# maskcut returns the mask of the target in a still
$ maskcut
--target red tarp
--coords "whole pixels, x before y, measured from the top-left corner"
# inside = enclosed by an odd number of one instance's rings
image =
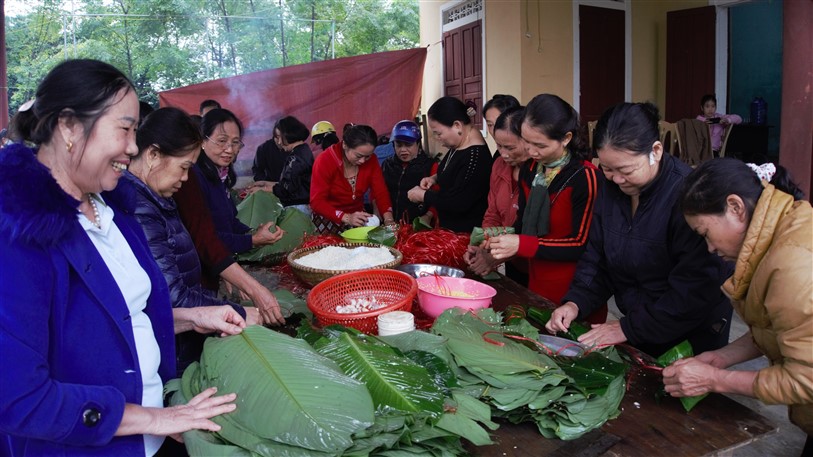
[[[273,124],[282,117],[292,114],[310,128],[316,121],[329,120],[336,128],[341,139],[341,128],[347,123],[368,124],[380,134],[389,133],[394,124],[401,119],[412,119],[417,113],[420,101],[424,65],[427,53],[425,47],[408,50],[386,52],[304,64],[215,80],[161,92],[159,96],[160,105],[177,107],[197,115],[200,102],[206,99],[217,99],[222,106],[234,112],[245,126],[244,139],[246,146],[238,157],[239,161],[253,159],[257,146],[273,137]]]

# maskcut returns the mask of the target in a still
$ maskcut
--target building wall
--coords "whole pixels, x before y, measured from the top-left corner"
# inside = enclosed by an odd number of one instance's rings
[[[529,1],[527,9],[527,23],[531,38],[526,37],[526,9],[523,2],[510,2],[520,11],[521,25],[517,30],[521,38],[522,62],[521,75],[522,79],[521,102],[526,103],[537,94],[544,93],[556,94],[569,103],[573,103],[573,44],[572,3],[565,1]]]

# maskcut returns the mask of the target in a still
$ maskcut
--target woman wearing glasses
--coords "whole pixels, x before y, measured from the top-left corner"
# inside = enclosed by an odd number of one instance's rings
[[[231,111],[224,109],[215,109],[208,112],[201,121],[201,133],[203,137],[202,151],[189,176],[189,182],[182,187],[176,195],[179,210],[186,226],[194,236],[193,219],[201,204],[206,205],[211,215],[217,234],[233,253],[238,253],[247,251],[255,247],[274,243],[282,237],[283,231],[277,227],[271,229],[273,222],[262,223],[253,234],[251,228],[239,221],[236,208],[230,197],[229,192],[237,180],[232,164],[243,145],[241,140],[243,132],[242,124]]]
[[[317,157],[313,169],[310,192],[310,201],[314,222],[320,233],[338,232],[342,226],[358,227],[367,225],[373,215],[364,211],[364,193],[371,188],[373,200],[386,225],[394,224],[391,201],[380,166],[373,152],[377,142],[376,132],[370,126],[350,124],[343,131],[343,140],[327,149]]]

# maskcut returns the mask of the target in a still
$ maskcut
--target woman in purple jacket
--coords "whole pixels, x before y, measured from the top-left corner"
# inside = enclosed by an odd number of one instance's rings
[[[175,376],[173,332],[194,327],[237,333],[244,322],[231,307],[213,307],[207,316],[172,312],[167,286],[147,246],[141,227],[132,216],[133,195],[110,195],[137,149],[134,137],[140,109],[132,83],[116,68],[95,60],[70,60],[56,66],[39,85],[33,110],[39,121],[23,136],[39,146],[37,152],[17,144],[0,151],[0,339],[0,455],[121,456],[154,455],[166,437],[194,429],[220,430],[210,418],[235,409],[233,394],[214,397],[215,389],[207,389],[185,405],[163,409],[162,383]]]

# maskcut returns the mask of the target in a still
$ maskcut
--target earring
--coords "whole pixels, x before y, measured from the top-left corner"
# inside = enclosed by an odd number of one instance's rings
[[[73,145],[71,141],[67,141],[66,145],[66,149],[68,153],[72,153],[72,149]]]

